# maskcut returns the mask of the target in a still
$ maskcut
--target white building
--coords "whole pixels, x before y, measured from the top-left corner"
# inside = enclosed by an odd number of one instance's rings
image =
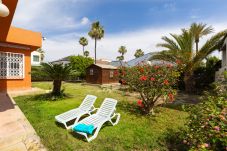
[[[216,76],[214,77],[216,77],[216,81],[220,81],[224,80],[224,77],[223,72],[226,71],[227,71],[227,35],[225,38],[225,41],[220,51],[222,52],[222,65],[220,69],[218,69],[220,70],[216,72]]]
[[[41,53],[36,51],[33,51],[31,54],[31,65],[34,66],[40,66],[41,62]]]

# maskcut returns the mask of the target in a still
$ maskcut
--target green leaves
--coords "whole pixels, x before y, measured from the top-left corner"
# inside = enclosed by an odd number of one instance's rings
[[[145,114],[149,114],[151,110],[152,112],[156,102],[162,97],[167,97],[167,99],[163,99],[164,103],[166,101],[173,101],[175,92],[173,88],[173,87],[176,83],[179,76],[179,73],[170,64],[166,65],[153,66],[148,64],[140,64],[140,65],[133,67],[127,67],[129,68],[122,67],[119,72],[120,74],[120,79],[129,86],[132,91],[135,91],[139,93],[143,103],[142,106],[141,111]]]
[[[99,40],[104,37],[104,30],[103,25],[102,27],[98,21],[96,23],[95,21],[92,25],[92,27],[88,34],[91,38]]]
[[[86,68],[95,62],[94,61],[93,59],[89,57],[77,56],[72,56],[70,59],[70,64],[75,71],[77,71],[77,76],[82,77],[80,78],[84,78],[86,74]]]
[[[137,59],[138,58],[144,55],[144,51],[143,53],[142,49],[137,49],[134,55]]]
[[[74,69],[73,71],[70,65],[57,64],[47,63],[42,63],[42,71],[53,80],[62,80],[62,81],[67,79],[74,71]]]
[[[220,95],[211,96],[213,95],[209,94],[207,94],[209,95],[205,96],[200,104],[194,105],[189,109],[190,117],[189,115],[188,129],[186,132],[185,138],[187,141],[189,146],[195,150],[199,150],[205,148],[209,150],[224,150],[226,146],[227,142],[226,136],[227,122],[226,116],[227,112],[227,103],[225,99]]]
[[[171,62],[175,64],[180,61],[180,67],[178,63],[178,65],[180,70],[184,72],[193,73],[193,72],[201,63],[207,56],[216,50],[220,49],[223,44],[224,40],[224,36],[227,35],[227,30],[222,31],[216,34],[206,41],[205,43],[199,50],[197,49],[196,53],[195,54],[194,47],[195,42],[196,44],[196,48],[199,48],[198,47],[199,38],[213,32],[213,28],[211,26],[207,27],[206,28],[206,24],[197,24],[195,23],[191,25],[191,26],[188,30],[184,29],[183,28],[181,34],[177,35],[178,34],[170,34],[170,38],[165,36],[161,38],[164,42],[157,45],[159,47],[163,48],[163,51],[160,52],[154,55],[149,59],[152,60],[161,60]],[[186,86],[186,91],[190,90],[189,89],[187,82],[185,78],[184,82]],[[188,78],[189,80],[192,75],[194,74],[190,74]]]
[[[116,58],[117,60],[122,61],[124,60],[124,56],[127,52],[127,50],[125,46],[121,46],[118,51],[121,55]]]
[[[83,46],[87,46],[88,45],[88,41],[85,37],[81,37],[79,41],[79,43]]]

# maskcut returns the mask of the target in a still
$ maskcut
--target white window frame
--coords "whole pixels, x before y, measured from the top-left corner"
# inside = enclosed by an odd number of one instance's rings
[[[93,76],[94,74],[94,69],[92,67],[89,71],[90,76]]]
[[[110,70],[109,74],[110,72],[110,74],[109,78],[112,79],[114,78],[114,71],[112,70]]]
[[[40,56],[38,55],[34,55],[32,56],[33,62],[37,63],[40,62]],[[34,58],[35,57],[39,58],[38,59],[38,61],[35,61]]]
[[[6,74],[5,76],[1,75],[0,74],[0,79],[24,79],[25,71],[25,63],[24,54],[22,53],[18,53],[10,52],[0,51],[0,53],[6,54]],[[18,74],[20,75],[11,75],[10,72],[12,72],[13,69],[11,69],[11,63],[15,63],[13,62],[9,62],[13,59],[16,59],[11,56],[13,55],[20,55],[22,56],[22,60],[23,61],[19,62],[19,69],[15,70],[20,73]],[[10,54],[10,59],[9,57]],[[18,63],[17,61],[16,63]]]

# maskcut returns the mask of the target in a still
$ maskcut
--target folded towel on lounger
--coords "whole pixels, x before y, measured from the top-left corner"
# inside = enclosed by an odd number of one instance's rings
[[[93,125],[80,124],[76,125],[74,128],[73,126],[73,130],[79,132],[83,132],[91,135],[93,133],[94,129],[94,125]]]

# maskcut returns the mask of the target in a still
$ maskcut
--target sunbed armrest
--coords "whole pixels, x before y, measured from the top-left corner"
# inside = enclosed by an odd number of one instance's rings
[[[121,117],[120,113],[114,113],[110,120],[110,121],[113,126],[117,124],[118,124],[118,123],[120,119],[120,115]],[[112,119],[116,117],[117,115],[117,118],[115,122],[113,123]]]
[[[99,109],[100,108],[95,108],[94,106],[88,111],[91,113]]]

